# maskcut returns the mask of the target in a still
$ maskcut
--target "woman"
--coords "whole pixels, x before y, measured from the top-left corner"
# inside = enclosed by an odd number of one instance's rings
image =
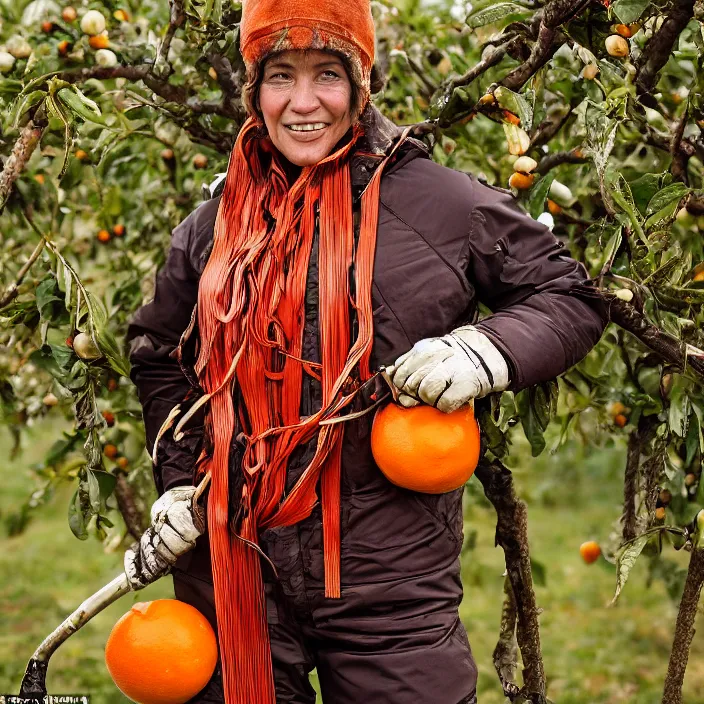
[[[239,38],[248,78],[244,99],[250,116],[231,156],[221,194],[202,204],[174,230],[168,259],[158,276],[154,301],[138,310],[128,330],[133,380],[138,387],[160,500],[153,507],[154,526],[126,557],[126,569],[136,589],[173,566],[175,595],[204,612],[218,633],[222,661],[208,686],[192,702],[314,703],[308,675],[315,666],[326,703],[467,704],[476,701],[476,669],[458,611],[462,595],[459,560],[462,537],[461,489],[442,495],[423,495],[392,486],[374,464],[370,447],[371,414],[329,426],[319,421],[372,405],[372,372],[385,364],[405,406],[427,402],[447,412],[492,392],[520,389],[557,376],[583,358],[604,331],[605,313],[583,267],[564,253],[551,232],[522,213],[508,193],[432,162],[425,147],[384,118],[369,100],[375,34],[368,0],[262,0],[244,5]],[[193,487],[210,470],[207,529],[192,514]],[[477,301],[485,303],[494,313],[477,323]]]

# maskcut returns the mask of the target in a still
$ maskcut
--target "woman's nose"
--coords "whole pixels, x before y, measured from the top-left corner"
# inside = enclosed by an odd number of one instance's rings
[[[315,90],[315,86],[313,82],[309,80],[300,80],[295,83],[290,102],[290,108],[296,112],[303,114],[309,114],[315,111],[319,107],[320,103]]]

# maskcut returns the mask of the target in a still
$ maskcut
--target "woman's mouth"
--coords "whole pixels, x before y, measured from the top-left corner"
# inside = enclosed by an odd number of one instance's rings
[[[315,122],[311,123],[306,123],[290,124],[285,127],[290,131],[298,133],[318,132],[328,126],[328,123],[320,122]]]

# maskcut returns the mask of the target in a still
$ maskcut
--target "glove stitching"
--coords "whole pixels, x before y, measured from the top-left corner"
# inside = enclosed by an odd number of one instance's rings
[[[494,378],[492,373],[490,369],[481,355],[474,350],[466,343],[457,336],[453,334],[453,337],[455,337],[458,343],[470,358],[471,360],[472,358],[470,353],[473,353],[478,359],[480,364],[484,370],[491,386],[494,387]]]
[[[438,396],[433,404],[433,407],[437,409],[439,401],[440,401],[445,392],[449,389],[452,384],[452,381],[446,381],[446,385],[445,388]]]

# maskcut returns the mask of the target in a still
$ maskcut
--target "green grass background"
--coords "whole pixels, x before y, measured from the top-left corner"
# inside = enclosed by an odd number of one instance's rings
[[[656,704],[660,702],[677,609],[659,580],[646,587],[646,565],[639,562],[616,608],[607,608],[615,583],[614,567],[602,560],[588,567],[579,558],[578,547],[586,539],[606,540],[620,511],[625,446],[588,450],[570,444],[557,454],[531,458],[524,444],[518,444],[514,474],[519,493],[528,500],[532,556],[547,567],[546,585],[535,588],[541,613],[541,633],[550,698],[558,704]],[[0,693],[17,693],[26,662],[42,639],[88,596],[113,578],[121,570],[122,551],[107,554],[96,540],[78,541],[70,532],[65,515],[73,487],[67,484],[38,512],[23,534],[14,537],[0,536]],[[476,532],[476,548],[466,553],[463,565],[465,592],[462,614],[480,671],[479,704],[497,704],[504,701],[490,660],[499,625],[504,567],[502,549],[493,547],[495,513],[481,497],[468,513],[465,529]],[[142,591],[121,598],[74,635],[51,658],[48,681],[50,693],[90,693],[94,704],[115,704],[128,701],[114,686],[104,664],[104,646],[112,625],[134,602],[174,597],[170,576]],[[21,458],[0,463],[0,517],[9,515],[34,487],[30,467],[61,434],[57,426],[45,422],[30,429]],[[704,704],[704,622],[699,619],[683,694],[685,704]],[[0,456],[7,459],[11,440],[6,428],[0,428]],[[666,548],[667,557],[686,567],[687,556]]]

